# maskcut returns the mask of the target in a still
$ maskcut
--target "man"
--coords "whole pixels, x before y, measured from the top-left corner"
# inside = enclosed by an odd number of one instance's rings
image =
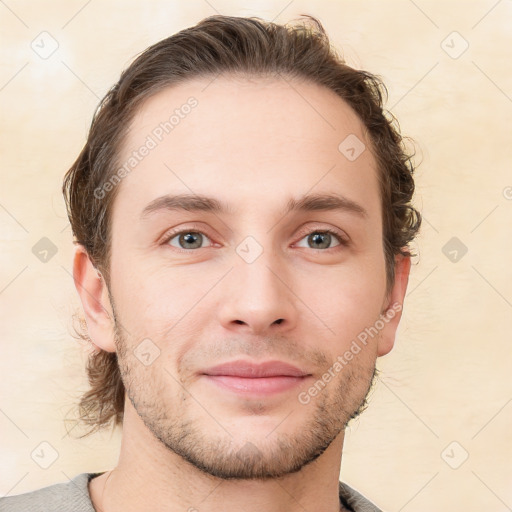
[[[287,27],[248,18],[214,16],[147,49],[131,65],[105,97],[95,115],[85,147],[66,176],[63,188],[77,247],[74,258],[74,277],[85,315],[87,338],[95,348],[87,370],[92,388],[79,403],[83,421],[99,429],[112,422],[123,427],[119,465],[102,473],[82,473],[69,482],[1,500],[2,510],[139,511],[378,511],[378,507],[338,479],[346,424],[363,410],[375,375],[376,358],[391,351],[400,319],[410,268],[408,245],[420,228],[421,216],[410,204],[414,190],[413,167],[401,144],[401,137],[383,113],[380,83],[374,75],[348,67],[332,50],[320,23]]]

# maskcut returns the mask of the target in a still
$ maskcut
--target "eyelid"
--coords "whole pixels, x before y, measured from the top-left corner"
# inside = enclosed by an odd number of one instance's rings
[[[295,244],[302,240],[306,236],[315,232],[328,233],[337,237],[340,246],[348,246],[350,243],[350,238],[342,231],[337,228],[331,227],[312,226],[300,227],[298,237],[294,243]],[[169,241],[177,235],[189,232],[197,232],[207,237],[212,243],[212,245],[208,247],[203,247],[203,249],[211,247],[215,244],[212,239],[213,237],[209,236],[208,230],[197,224],[193,223],[183,228],[172,228],[165,232],[160,239],[159,244],[164,245],[168,244]],[[173,249],[184,252],[193,252],[199,249],[183,249],[172,246]],[[336,246],[328,249],[317,249],[322,252],[326,252],[337,247]]]
[[[338,241],[338,245],[324,249],[313,248],[307,247],[306,249],[328,253],[331,251],[335,251],[341,248],[345,248],[350,245],[350,241],[348,237],[338,230],[333,228],[309,228],[302,232],[296,242],[294,242],[294,245],[301,241],[306,237],[313,233],[326,233],[332,235]],[[305,249],[305,247],[300,247],[301,249]]]
[[[171,239],[180,234],[183,234],[189,232],[196,232],[200,233],[205,236],[211,241],[213,246],[212,237],[208,235],[208,230],[201,226],[193,223],[183,228],[172,228],[166,231],[159,239],[158,244],[166,245]],[[181,249],[183,251],[190,252],[193,250]],[[179,252],[180,248],[173,247],[173,249],[177,249]]]

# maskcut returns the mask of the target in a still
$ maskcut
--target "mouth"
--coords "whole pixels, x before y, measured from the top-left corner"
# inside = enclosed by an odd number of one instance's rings
[[[201,373],[207,380],[221,389],[248,396],[253,395],[266,396],[290,390],[298,386],[312,375],[308,372],[282,361],[269,361],[258,364],[246,361],[238,360],[222,364],[205,370]]]

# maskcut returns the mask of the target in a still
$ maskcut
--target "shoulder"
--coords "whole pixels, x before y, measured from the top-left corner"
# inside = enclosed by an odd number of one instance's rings
[[[89,495],[88,484],[91,479],[100,474],[98,473],[82,473],[77,475],[72,479],[66,482],[58,483],[39,489],[21,494],[10,496],[0,498],[0,512],[55,512],[65,510],[71,512],[95,512]]]
[[[340,500],[343,505],[354,512],[384,512],[370,501],[357,491],[343,482],[339,481],[339,488]]]

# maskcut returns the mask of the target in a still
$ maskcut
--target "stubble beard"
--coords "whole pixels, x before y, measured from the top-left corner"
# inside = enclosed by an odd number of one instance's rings
[[[178,395],[171,407],[165,404],[162,399],[169,390],[169,385],[163,385],[164,379],[160,378],[160,385],[152,380],[141,381],[142,372],[137,372],[138,367],[142,368],[140,361],[133,356],[133,351],[128,352],[128,345],[117,326],[116,321],[116,344],[120,371],[126,393],[135,410],[150,432],[169,450],[178,455],[202,473],[225,480],[264,480],[281,478],[300,470],[317,459],[346,427],[351,420],[357,418],[368,405],[368,396],[379,373],[374,364],[368,367],[356,364],[354,359],[342,369],[338,381],[332,381],[307,404],[300,404],[298,400],[291,407],[299,409],[305,407],[310,409],[309,415],[291,432],[279,432],[279,428],[257,439],[236,439],[223,427],[221,434],[207,435],[214,429],[204,428],[204,417],[199,423],[196,417],[187,416],[187,407],[191,404],[197,405],[197,400],[181,385]],[[222,418],[214,418],[207,413],[206,404],[200,404],[196,410],[203,411],[207,420],[218,423],[222,428]],[[293,412],[283,411],[283,418],[289,414],[283,424],[289,425],[294,416]],[[145,372],[146,379],[150,378],[152,372]]]

